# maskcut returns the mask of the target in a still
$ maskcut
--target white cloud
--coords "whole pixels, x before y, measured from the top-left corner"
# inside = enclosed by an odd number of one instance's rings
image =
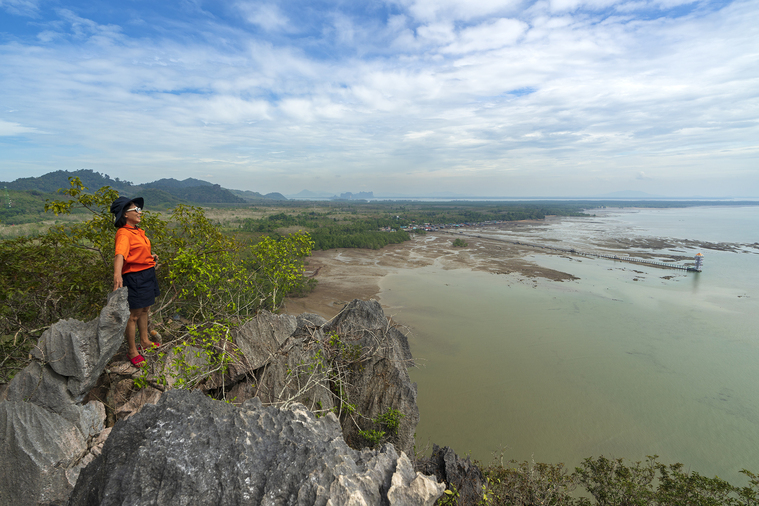
[[[31,17],[36,17],[39,13],[39,0],[0,0],[0,8],[4,9],[11,14],[15,15]]]
[[[237,97],[229,96],[215,96],[207,100],[199,99],[197,102],[197,108],[195,113],[203,122],[210,123],[238,124],[244,122],[264,120],[271,119],[270,112],[271,107],[268,102],[261,100],[244,100]]]
[[[459,32],[457,40],[442,50],[444,53],[466,53],[476,51],[492,50],[516,43],[519,38],[526,32],[528,25],[524,22],[513,19],[508,19],[502,18],[464,29]]]
[[[581,7],[588,9],[604,9],[613,5],[619,1],[617,0],[550,0],[551,11],[558,12],[573,11]]]
[[[107,25],[103,25],[89,19],[81,17],[69,9],[58,9],[57,11],[62,20],[67,22],[74,36],[80,38],[86,38],[93,37],[98,38],[102,43],[109,39],[115,39],[120,37],[121,31],[121,27],[111,24]]]
[[[237,9],[241,12],[249,23],[259,26],[265,30],[270,31],[277,31],[290,30],[291,26],[288,18],[282,12],[276,4],[266,4],[258,2],[238,2],[236,5]]]
[[[759,15],[752,2],[738,1],[725,7],[677,17],[598,16],[566,10],[556,14],[546,1],[518,11],[504,2],[486,4],[497,13],[463,22],[447,16],[465,5],[446,1],[420,25],[409,8],[389,19],[383,28],[378,20],[358,18],[349,11],[324,13],[323,22],[306,37],[291,11],[274,10],[275,16],[254,18],[278,32],[275,37],[205,19],[196,31],[152,38],[130,36],[114,25],[102,25],[68,9],[59,11],[58,26],[46,23],[39,42],[0,44],[0,111],[16,110],[0,122],[5,157],[0,179],[19,177],[2,173],[28,165],[23,156],[41,160],[38,166],[128,168],[131,180],[144,181],[175,175],[202,177],[212,171],[222,185],[254,189],[297,193],[281,184],[304,185],[341,176],[345,183],[403,185],[406,173],[425,174],[437,169],[451,187],[480,184],[484,192],[516,179],[527,182],[539,171],[564,184],[564,195],[605,173],[609,185],[631,181],[642,169],[656,176],[656,183],[702,180],[719,171],[727,180],[753,181],[759,196],[759,175],[755,171],[759,131],[759,71],[755,66]],[[41,132],[33,149],[11,137]]]
[[[409,132],[404,136],[405,140],[414,141],[428,137],[435,134],[435,132],[431,130],[425,131],[413,132]]]
[[[469,20],[485,16],[494,15],[512,10],[522,2],[518,0],[480,0],[476,1],[464,0],[391,0],[391,2],[403,5],[415,19],[421,22],[428,22],[442,20]]]
[[[425,44],[436,45],[440,45],[447,44],[454,41],[456,37],[454,26],[452,23],[444,22],[439,23],[432,23],[427,25],[423,25],[417,28],[417,35]]]
[[[699,0],[635,0],[631,1],[625,0],[549,0],[552,12],[570,12],[580,8],[588,10],[599,10],[606,9],[613,6],[615,10],[619,12],[628,13],[637,11],[664,10],[679,6],[693,4],[699,2]]]
[[[340,15],[335,15],[334,18],[333,24],[336,34],[337,41],[341,44],[349,44],[353,42],[356,35],[356,31],[352,21],[348,16]]]
[[[39,133],[37,129],[30,127],[26,127],[17,123],[5,121],[0,119],[0,136],[16,136],[25,134],[30,133]]]

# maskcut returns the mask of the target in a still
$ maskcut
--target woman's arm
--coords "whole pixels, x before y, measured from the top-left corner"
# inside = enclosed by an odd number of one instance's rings
[[[114,291],[119,288],[123,287],[123,283],[122,272],[124,261],[124,256],[120,254],[116,254],[114,260]]]

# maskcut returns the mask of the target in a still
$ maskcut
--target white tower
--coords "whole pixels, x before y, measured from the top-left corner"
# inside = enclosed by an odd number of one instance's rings
[[[703,261],[703,257],[702,253],[697,253],[695,257],[695,269],[698,273],[702,271]]]

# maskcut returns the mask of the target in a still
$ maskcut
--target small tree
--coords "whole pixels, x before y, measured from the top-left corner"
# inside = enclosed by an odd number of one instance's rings
[[[314,244],[307,233],[296,233],[287,236],[278,241],[266,236],[262,237],[258,243],[252,246],[253,258],[251,268],[255,273],[262,304],[274,310],[279,307],[285,295],[291,291],[302,286],[305,282],[304,275],[304,258],[309,255]]]

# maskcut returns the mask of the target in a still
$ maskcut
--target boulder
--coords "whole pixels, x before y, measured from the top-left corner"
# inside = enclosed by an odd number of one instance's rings
[[[114,412],[116,419],[125,419],[139,412],[147,404],[155,404],[160,399],[162,392],[147,385],[146,387],[130,392],[129,400],[117,406]],[[124,388],[121,385],[119,389]],[[131,382],[132,380],[124,380]]]
[[[322,317],[314,314],[306,313],[297,316],[285,315],[276,315],[264,310],[255,317],[236,329],[232,337],[242,356],[240,359],[233,360],[229,367],[226,379],[236,382],[246,376],[252,376],[253,372],[270,363],[288,339],[294,335],[304,337],[317,331],[327,321]],[[221,381],[217,381],[208,386],[212,388],[217,388]]]
[[[354,448],[373,446],[377,442],[362,436],[361,431],[384,432],[381,442],[390,442],[407,455],[413,455],[414,433],[419,420],[416,385],[410,381],[407,369],[413,362],[406,336],[391,325],[377,301],[363,301],[355,299],[329,322],[317,315],[303,313],[297,317],[263,312],[242,326],[234,335],[235,343],[242,355],[238,363],[247,363],[250,368],[237,381],[244,381],[249,387],[237,388],[233,380],[236,373],[226,374],[224,382],[228,392],[247,398],[254,395],[267,405],[286,407],[295,402],[303,404],[319,415],[334,409],[342,424],[344,439]],[[222,381],[206,382],[206,390],[218,388]],[[241,371],[234,363],[230,371]]]
[[[71,319],[59,321],[44,332],[32,354],[35,358],[48,365],[58,374],[67,378],[67,388],[77,401],[81,401],[89,390],[94,386],[105,367],[119,348],[124,339],[124,333],[129,316],[126,287],[109,293],[107,304],[101,312],[99,317],[87,323]]]
[[[444,492],[444,486],[414,470],[407,456],[388,444],[377,450],[354,450],[345,444],[338,421],[332,413],[318,419],[302,405],[294,404],[286,409],[264,405],[257,399],[251,399],[240,407],[211,399],[199,392],[172,390],[163,395],[157,405],[148,405],[138,414],[117,423],[98,456],[82,471],[68,505],[166,504],[223,505],[254,504],[312,505],[344,504],[369,505],[381,504],[430,505]]]

